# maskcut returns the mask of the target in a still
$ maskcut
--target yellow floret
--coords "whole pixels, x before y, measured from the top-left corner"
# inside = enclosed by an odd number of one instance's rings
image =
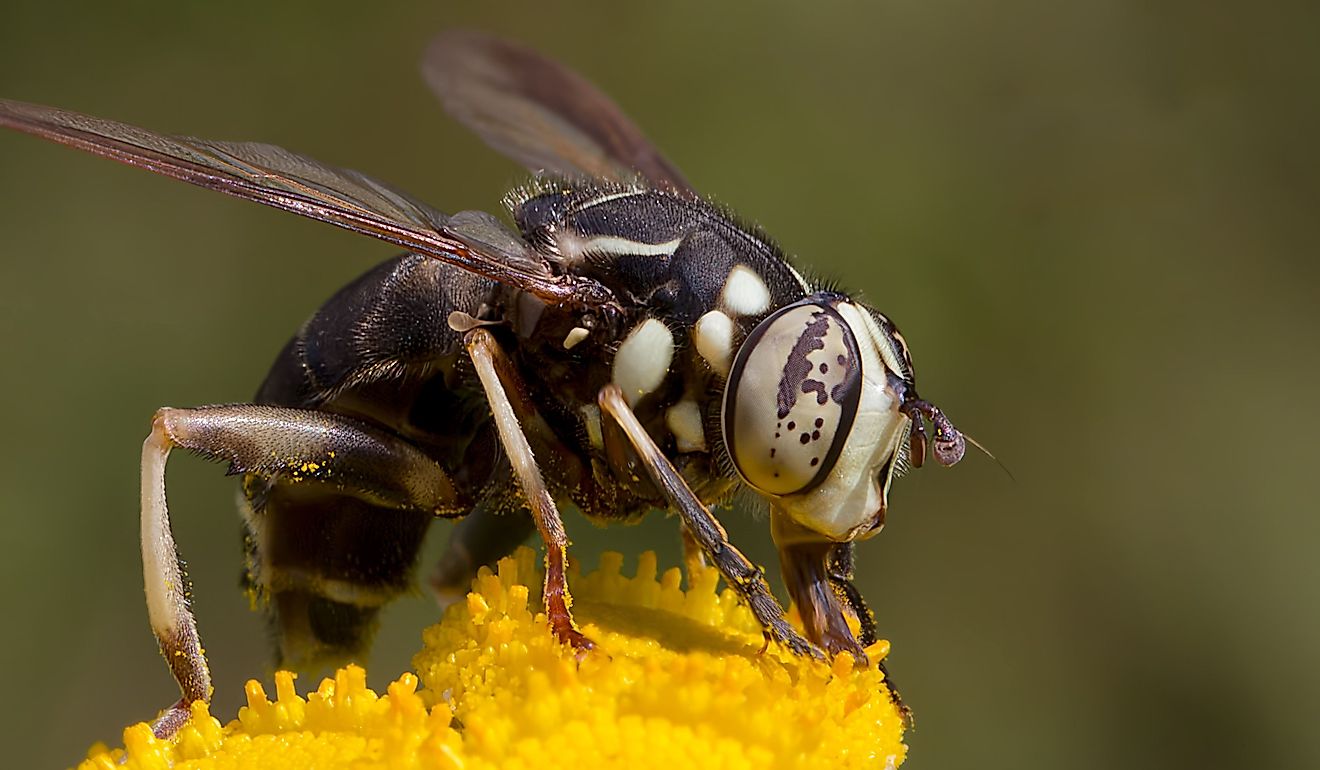
[[[765,651],[761,628],[731,591],[717,592],[714,569],[694,575],[690,590],[682,591],[677,568],[658,577],[654,553],[642,554],[636,577],[623,577],[621,555],[606,553],[597,572],[571,578],[578,624],[599,646],[581,659],[551,637],[536,597],[540,574],[533,551],[522,549],[493,572],[483,570],[467,597],[424,633],[424,649],[413,659],[417,674],[405,673],[381,697],[367,688],[362,668],[347,666],[304,699],[295,693],[293,674],[277,672],[275,701],[253,680],[237,719],[223,726],[200,703],[174,741],[156,740],[145,723],[124,731],[125,750],[93,749],[82,769],[230,768],[502,768],[701,768],[894,767],[905,758],[901,720],[876,665],[856,670],[846,654],[829,664],[803,660],[773,645]],[[889,647],[882,641],[867,652],[880,660]]]

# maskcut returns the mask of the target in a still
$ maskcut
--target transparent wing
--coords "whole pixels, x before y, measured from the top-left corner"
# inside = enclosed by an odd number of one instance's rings
[[[273,145],[211,141],[160,134],[130,125],[45,106],[0,99],[0,125],[177,179],[288,211],[371,236],[528,291],[550,302],[568,300],[574,293],[569,283],[553,276],[545,262],[510,233],[497,238],[486,221],[479,230],[462,220],[457,221],[401,192],[354,171],[334,168]]]
[[[692,190],[680,171],[669,162],[612,100],[577,73],[521,45],[468,30],[450,30],[435,38],[421,64],[427,83],[438,96],[447,112],[474,132],[495,149],[535,172],[548,171],[620,182],[634,180],[638,174],[652,185],[691,194]]]

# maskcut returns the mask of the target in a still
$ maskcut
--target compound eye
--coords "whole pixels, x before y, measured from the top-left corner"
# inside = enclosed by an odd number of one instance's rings
[[[830,306],[810,298],[779,310],[760,323],[741,346],[733,363],[724,397],[722,422],[725,442],[739,473],[747,483],[765,493],[778,496],[807,492],[822,483],[829,475],[847,439],[857,411],[861,393],[862,373],[856,338],[844,318]]]

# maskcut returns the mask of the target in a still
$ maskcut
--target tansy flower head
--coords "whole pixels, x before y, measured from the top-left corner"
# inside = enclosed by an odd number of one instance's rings
[[[581,660],[551,637],[530,586],[541,584],[534,552],[524,548],[478,576],[466,601],[451,606],[440,623],[424,631],[424,648],[414,659],[416,674],[404,673],[381,697],[365,687],[365,672],[354,665],[341,670],[304,698],[295,693],[293,674],[278,672],[273,702],[255,680],[247,685],[248,704],[224,727],[197,703],[191,720],[173,741],[156,740],[145,723],[126,729],[123,750],[94,749],[81,768],[236,768],[545,768],[782,768],[893,767],[903,761],[902,721],[877,667],[856,668],[846,654],[829,664],[801,659],[772,645],[765,651],[761,628],[731,591],[716,592],[718,574],[710,569],[694,575],[689,590],[681,590],[679,569],[670,569],[658,578],[655,554],[642,554],[635,578],[621,575],[622,556],[606,553],[597,572],[573,578],[575,616],[598,647]],[[882,658],[888,645],[883,641],[867,651],[874,661]]]

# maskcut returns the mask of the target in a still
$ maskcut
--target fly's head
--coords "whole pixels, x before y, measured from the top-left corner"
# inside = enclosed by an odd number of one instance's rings
[[[965,439],[940,410],[917,396],[906,343],[887,318],[842,294],[822,291],[772,313],[749,334],[734,358],[724,396],[721,428],[728,451],[741,478],[771,503],[776,541],[782,546],[793,540],[846,542],[874,534],[882,526],[891,479],[907,465],[920,466],[928,452],[925,419],[933,424],[930,452],[941,465],[955,465],[965,452]]]

